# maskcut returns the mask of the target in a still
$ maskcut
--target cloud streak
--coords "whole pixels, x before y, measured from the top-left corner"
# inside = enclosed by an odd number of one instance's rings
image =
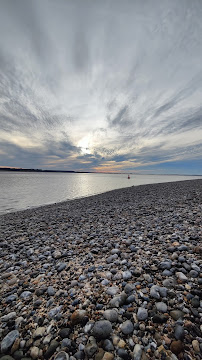
[[[183,0],[179,3],[173,0],[136,2],[131,0],[121,1],[117,0],[97,2],[76,0],[77,1],[29,0],[8,1],[2,0],[0,6],[0,165],[90,171],[108,169],[112,171],[145,170],[151,165],[159,169],[159,164],[179,161],[198,160],[202,153],[202,109],[201,104],[202,86],[201,64],[202,48],[201,32],[202,5],[200,0]],[[197,164],[196,172],[201,171]]]

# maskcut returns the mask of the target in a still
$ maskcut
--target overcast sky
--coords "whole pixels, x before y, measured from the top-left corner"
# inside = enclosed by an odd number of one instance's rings
[[[202,0],[196,0],[76,0],[0,0],[0,165],[32,168],[101,171],[202,174]]]

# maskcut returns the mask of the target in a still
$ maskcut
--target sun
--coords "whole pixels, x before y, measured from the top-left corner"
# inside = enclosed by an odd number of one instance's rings
[[[91,137],[92,136],[88,135],[80,139],[77,145],[77,146],[81,148],[82,155],[83,154],[89,154],[91,153],[90,148],[91,141]]]

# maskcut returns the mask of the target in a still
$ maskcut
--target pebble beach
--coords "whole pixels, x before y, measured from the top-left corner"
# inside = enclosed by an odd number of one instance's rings
[[[90,359],[101,360],[141,360],[152,359],[173,360],[177,359],[198,360],[202,358],[202,180],[183,181],[130,187],[89,197],[17,212],[0,216],[0,360],[30,360],[34,359],[77,360]]]

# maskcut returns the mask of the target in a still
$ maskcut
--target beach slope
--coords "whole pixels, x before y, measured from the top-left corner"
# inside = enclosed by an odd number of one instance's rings
[[[202,180],[187,181],[146,185],[121,189],[94,196],[0,216],[0,331],[1,359],[53,359],[60,360],[91,359],[102,360],[124,359],[201,359],[202,343],[202,294],[201,249],[202,227]]]

